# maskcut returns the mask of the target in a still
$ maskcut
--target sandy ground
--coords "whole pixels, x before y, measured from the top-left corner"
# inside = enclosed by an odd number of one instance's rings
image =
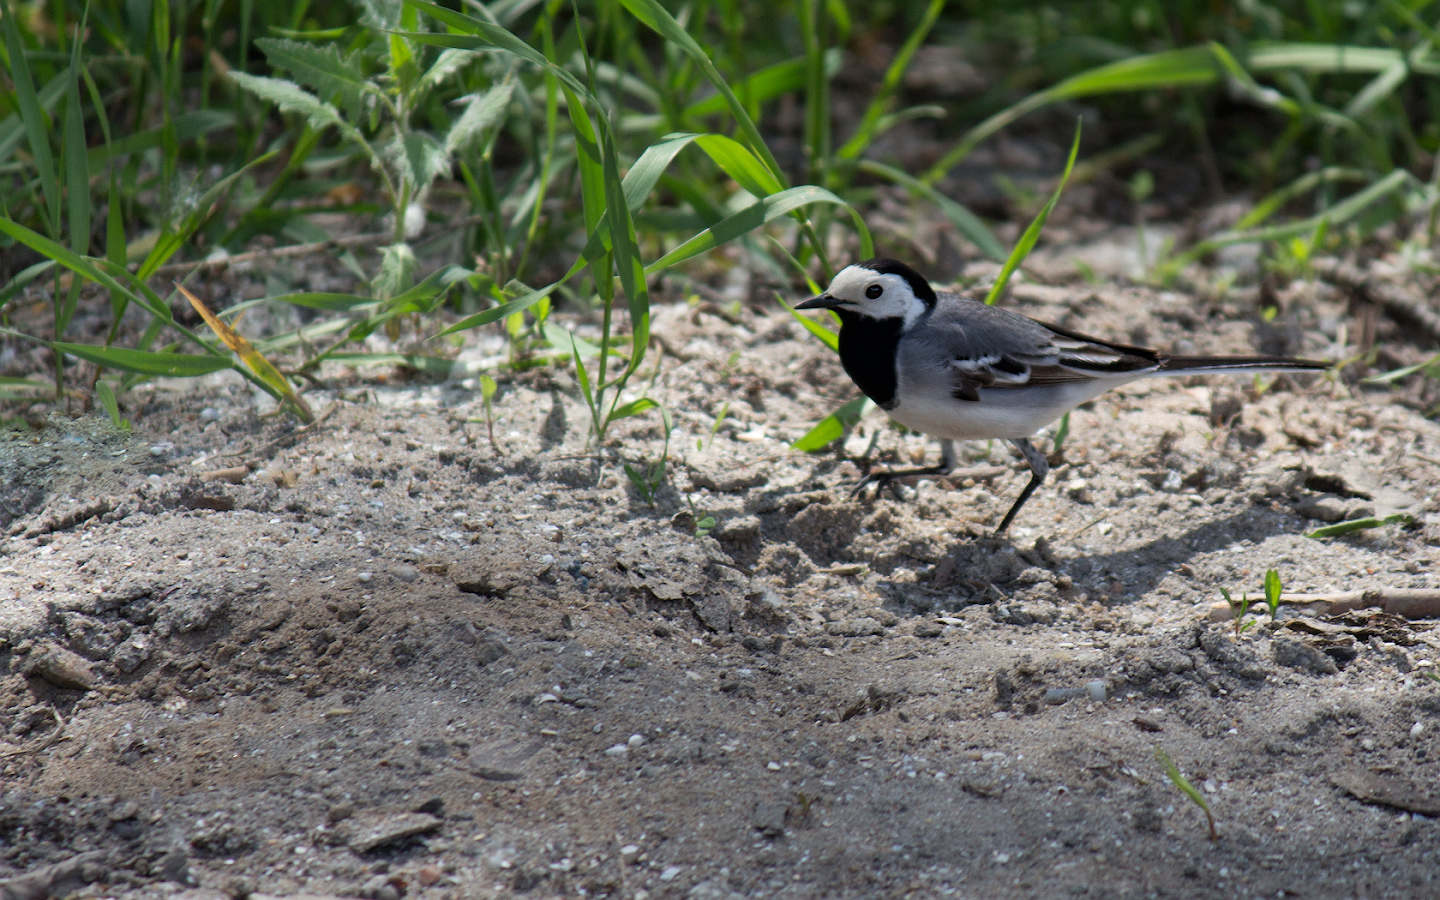
[[[1417,898],[1440,895],[1440,691],[1434,623],[1365,611],[1334,618],[1289,609],[1242,632],[1208,617],[1222,587],[1256,596],[1270,567],[1291,592],[1440,587],[1440,429],[1390,390],[1330,378],[1158,381],[1128,386],[1076,411],[1057,471],[1002,541],[989,535],[1027,476],[1003,446],[968,445],[965,476],[905,487],[903,497],[851,498],[849,487],[870,463],[908,462],[936,449],[870,415],[839,450],[805,457],[786,445],[854,392],[832,355],[782,312],[676,304],[658,310],[653,328],[665,350],[650,394],[675,412],[666,476],[652,505],[622,471],[652,467],[665,446],[657,413],[624,422],[603,451],[586,446],[587,415],[567,369],[547,366],[501,380],[491,444],[475,383],[339,374],[309,396],[325,420],[306,430],[265,410],[237,380],[147,386],[129,394],[127,435],[101,417],[51,417],[0,439],[0,873],[15,896],[154,897],[326,896],[455,898],[1212,897]],[[1137,288],[1020,285],[1009,302],[1039,319],[1176,351],[1341,353],[1345,300],[1322,293],[1265,325],[1247,304]],[[1321,541],[1303,535],[1328,521],[1400,510],[1414,520]],[[1164,750],[1214,810],[1219,839],[1156,761]]]

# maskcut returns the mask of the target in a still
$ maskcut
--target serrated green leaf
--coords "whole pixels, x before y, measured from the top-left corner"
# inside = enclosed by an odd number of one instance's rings
[[[421,77],[416,87],[417,91],[422,93],[433,89],[464,69],[464,67],[479,57],[475,51],[452,48],[446,48],[439,53],[435,61]]]
[[[273,103],[283,111],[295,113],[305,116],[310,125],[318,130],[333,126],[348,128],[336,107],[305,90],[293,82],[269,77],[255,76],[240,72],[232,72],[230,77],[242,88],[269,102]]]
[[[410,197],[416,196],[436,179],[450,170],[450,158],[445,147],[428,133],[411,131],[405,134],[399,144],[392,144],[392,151],[402,158],[403,170],[412,187]]]
[[[452,125],[445,137],[445,151],[450,154],[463,153],[490,128],[502,120],[512,97],[515,85],[513,81],[507,80],[484,91],[472,95],[463,113]]]
[[[259,38],[255,42],[263,51],[272,66],[288,70],[297,82],[311,86],[322,100],[335,103],[345,110],[350,121],[360,121],[367,111],[367,96],[378,91],[366,78],[361,66],[358,51],[343,56],[337,43],[329,43],[318,46],[291,40],[272,38]]]

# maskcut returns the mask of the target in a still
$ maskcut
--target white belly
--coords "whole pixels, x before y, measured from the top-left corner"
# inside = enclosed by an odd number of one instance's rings
[[[1085,382],[1019,389],[980,389],[978,401],[957,400],[943,390],[912,391],[905,395],[906,399],[888,412],[891,418],[910,429],[942,439],[963,440],[1008,439],[1026,438],[1055,421],[1076,406],[1124,382],[1117,380],[1102,382]]]

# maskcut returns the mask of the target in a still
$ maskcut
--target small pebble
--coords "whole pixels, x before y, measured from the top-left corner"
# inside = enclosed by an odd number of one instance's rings
[[[666,882],[672,881],[681,873],[682,869],[680,866],[671,865],[664,868],[659,876],[660,880]]]
[[[367,583],[371,581],[373,577],[373,573],[366,571],[362,571],[357,574],[357,580],[363,583]]]
[[[1424,723],[1416,721],[1411,727],[1408,734],[1413,738],[1420,736],[1425,729]]]
[[[1104,681],[1100,680],[1094,680],[1087,683],[1085,687],[1090,699],[1095,702],[1104,702],[1108,697],[1108,692]]]
[[[617,744],[608,748],[604,751],[605,755],[612,757],[623,757],[627,755],[629,748],[627,744]]]
[[[633,748],[637,748],[646,742],[643,735],[637,733],[630,736],[627,742],[629,747]]]

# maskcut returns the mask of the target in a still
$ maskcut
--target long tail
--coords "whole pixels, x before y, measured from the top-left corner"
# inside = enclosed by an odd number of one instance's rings
[[[1180,356],[1162,357],[1153,375],[1178,375],[1211,372],[1223,372],[1237,374],[1268,371],[1312,371],[1330,369],[1333,363],[1305,359],[1274,356],[1224,356],[1218,357]]]

